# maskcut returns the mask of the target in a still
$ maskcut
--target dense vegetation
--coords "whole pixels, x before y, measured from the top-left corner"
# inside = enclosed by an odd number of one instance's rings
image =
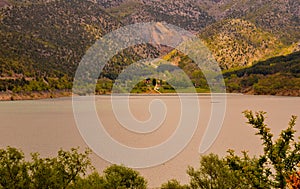
[[[139,173],[131,169],[121,166],[113,165],[107,168],[102,176],[95,172],[88,155],[92,152],[87,150],[81,154],[77,149],[72,149],[68,151],[59,150],[57,157],[51,158],[40,158],[38,153],[31,154],[33,160],[29,161],[25,161],[23,152],[15,148],[7,147],[7,149],[1,149],[0,152],[0,176],[0,189],[12,189],[51,188],[62,189],[66,188],[70,189],[99,188],[107,189],[116,188],[137,188],[141,189],[146,188],[147,181],[139,175]],[[92,171],[94,172],[86,177],[87,171]]]
[[[261,138],[264,149],[264,153],[258,157],[250,157],[247,152],[243,152],[242,156],[238,156],[231,150],[228,151],[228,156],[221,158],[213,154],[202,157],[200,161],[200,167],[197,169],[190,167],[187,172],[191,177],[191,188],[201,188],[205,189],[222,188],[285,188],[289,186],[293,189],[294,181],[291,182],[291,176],[299,172],[300,152],[300,145],[299,141],[294,141],[296,131],[294,130],[296,117],[294,115],[292,118],[287,129],[282,131],[278,139],[274,140],[273,135],[268,127],[265,123],[265,112],[259,112],[254,115],[251,111],[246,111],[244,115],[248,118],[248,123],[254,127],[257,131],[256,135],[260,136]]]
[[[298,7],[300,6],[299,1],[289,0],[268,1],[254,0],[234,1],[236,0],[189,0],[185,1],[175,0],[164,1],[126,0],[119,0],[112,3],[108,0],[97,0],[103,7],[109,7],[109,11],[123,22],[135,23],[137,21],[167,21],[191,31],[199,32],[202,29],[216,22],[229,19],[242,19],[250,22],[270,33],[274,33],[276,37],[283,41],[286,44],[288,44],[299,41],[299,20]]]
[[[296,7],[300,6],[299,2],[291,0],[288,1],[280,0],[276,2],[272,1],[248,0],[244,1],[222,0],[218,1],[210,0],[194,0],[182,1],[178,0],[164,1],[152,1],[124,0],[121,4],[110,9],[111,14],[119,18],[123,23],[130,24],[138,22],[163,21],[176,25],[198,34],[207,44],[220,64],[222,68],[226,69],[239,66],[251,65],[255,61],[278,55],[291,53],[296,47],[300,40],[299,31],[298,33],[300,19]]]
[[[2,11],[1,30],[0,34],[1,48],[1,64],[0,72],[2,77],[22,75],[25,77],[41,77],[45,76],[54,77],[59,77],[65,74],[72,77],[75,72],[77,66],[88,47],[94,43],[97,35],[101,36],[106,33],[118,27],[118,23],[98,7],[94,7],[92,3],[80,1],[55,1],[47,3],[37,3],[14,6],[8,8]],[[89,31],[88,28],[94,28],[95,31]]]
[[[239,19],[231,19],[227,20],[223,20],[208,27],[200,33],[200,38],[205,40],[204,41],[212,52],[216,60],[223,69],[225,70],[233,68],[252,65],[256,61],[270,57],[277,53],[281,53],[284,46],[279,39],[272,34],[268,32],[264,31],[250,22],[245,20]]]
[[[225,72],[224,77],[226,78],[227,88],[229,92],[238,92],[263,95],[265,94],[278,95],[285,95],[300,96],[300,50],[287,56],[281,56],[269,59],[265,61],[259,62],[254,65],[250,67],[234,71]]]
[[[269,32],[274,34],[286,44],[287,44],[299,41],[300,34],[297,32],[299,29],[299,12],[300,2],[292,0],[280,0],[276,1],[268,0],[264,1],[258,0],[245,0],[241,1],[229,0],[196,0],[200,6],[205,8],[209,14],[214,16],[218,20],[236,18],[244,19],[253,23],[257,26]]]
[[[224,76],[227,89],[227,92],[252,94],[261,95],[269,95],[300,96],[300,51],[288,55],[271,58],[264,61],[258,62],[249,67],[240,69],[224,71],[223,76]],[[174,89],[166,80],[155,78],[157,72],[174,79],[170,80],[185,92],[189,86],[187,81],[177,73],[178,67],[184,71],[191,80],[191,81],[198,92],[209,92],[210,90],[204,75],[201,71],[188,57],[178,53],[177,51],[174,51],[164,58],[174,63],[176,58],[177,67],[170,64],[161,64],[156,69],[151,66],[143,69],[144,72],[133,70],[123,77],[129,77],[127,78],[122,78],[129,83],[135,80],[139,81],[135,86],[131,86],[132,90],[129,92],[136,93],[157,93],[157,91],[152,90],[157,86],[146,82],[146,78],[142,78],[143,75],[151,76],[151,79],[157,79],[161,81],[158,86],[161,93],[175,93]],[[15,79],[0,79],[0,91],[11,91],[14,93],[24,93],[29,95],[33,91],[40,92],[47,91],[51,93],[62,90],[71,90],[72,86],[72,79],[66,75],[59,78],[51,77],[36,78],[29,79],[24,77]],[[114,84],[115,78],[119,75],[111,70],[111,72],[106,74],[103,78],[99,79],[95,89],[96,94],[110,94]]]
[[[257,62],[252,66],[248,66],[248,67],[231,69],[227,70],[223,70],[223,75],[226,84],[227,92],[234,93],[240,93],[262,95],[272,95],[295,96],[300,96],[300,51],[298,51],[288,55],[275,57],[262,61]],[[192,60],[177,51],[173,51],[173,52],[166,56],[165,55],[165,59],[178,65],[178,67],[185,71],[193,83],[195,87],[203,90],[207,92],[209,89],[207,82],[203,74],[199,68],[194,64]]]
[[[1,43],[0,56],[0,92],[4,92],[28,94],[35,92],[52,92],[58,90],[70,90],[72,86],[72,81],[77,67],[83,56],[89,47],[94,44],[96,40],[107,33],[120,27],[121,23],[104,11],[101,7],[94,3],[89,1],[68,1],[64,0],[46,1],[33,1],[29,2],[20,0],[22,1],[13,1],[13,6],[9,6],[0,11],[0,39]],[[114,80],[125,66],[144,58],[156,56],[157,52],[154,48],[149,45],[138,45],[127,49],[114,56],[105,68],[100,77],[110,80]]]
[[[31,96],[31,93],[54,93],[60,91],[70,91],[76,68],[89,47],[98,39],[104,35],[124,25],[140,22],[158,21],[174,24],[198,35],[210,49],[223,70],[235,70],[245,66],[249,67],[260,61],[277,56],[290,54],[300,49],[299,42],[299,26],[300,20],[298,12],[299,2],[291,0],[268,1],[252,0],[241,1],[225,0],[194,0],[182,1],[178,0],[164,1],[122,0],[73,1],[63,0],[0,0],[0,93],[9,96],[20,95]],[[299,75],[291,74],[254,74],[235,77],[235,73],[229,75],[225,71],[228,85],[228,91],[258,94],[299,95]],[[158,57],[171,49],[144,44],[129,48],[118,54],[108,63],[100,77],[96,90],[97,94],[109,93],[115,80],[124,68],[140,59]],[[171,58],[167,58],[172,64],[180,67],[186,72],[199,92],[210,92],[201,71],[185,56],[178,52],[171,51]],[[274,59],[269,59],[270,64],[259,68],[255,65],[252,69],[266,69],[257,72],[266,72],[273,67],[271,61],[278,61]],[[298,61],[299,53],[288,56]],[[271,85],[270,90],[266,87]],[[282,65],[280,68],[285,69]]]
[[[269,127],[265,123],[265,112],[259,112],[254,114],[250,111],[245,111],[244,114],[251,126],[257,130],[256,135],[261,137],[264,153],[257,157],[250,157],[246,152],[242,152],[242,155],[236,155],[233,150],[228,150],[228,155],[224,157],[220,157],[215,154],[204,155],[200,158],[200,168],[189,167],[187,173],[191,179],[189,185],[181,185],[178,181],[173,179],[161,185],[161,189],[214,189],[225,188],[223,189],[235,188],[239,189],[260,188],[265,189],[270,188],[285,188],[298,189],[300,186],[300,141],[295,138],[296,129],[295,131],[296,117],[293,115],[286,130],[282,130],[277,140],[274,139]],[[147,182],[137,171],[123,166],[113,165],[105,169],[101,176],[92,166],[89,158],[90,150],[80,153],[78,149],[72,149],[69,151],[60,150],[55,158],[42,158],[36,153],[31,154],[32,161],[26,161],[23,152],[10,146],[5,149],[0,149],[0,189],[35,188],[58,188],[79,189],[83,188],[96,189],[109,189],[114,188],[123,189],[127,188],[138,189],[142,189],[147,187]],[[92,173],[87,175],[87,171],[92,171]]]

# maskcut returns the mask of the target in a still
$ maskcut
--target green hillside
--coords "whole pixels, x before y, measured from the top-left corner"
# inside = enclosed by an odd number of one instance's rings
[[[89,1],[76,1],[55,1],[47,3],[22,5],[14,6],[3,11],[0,30],[0,38],[1,44],[0,55],[0,75],[3,77],[12,77],[21,75],[25,77],[38,77],[42,76],[57,77],[66,74],[72,77],[79,62],[86,51],[96,40],[96,36],[87,28],[95,26],[100,36],[119,27],[121,25],[101,9]]]
[[[276,38],[273,34],[264,31],[253,24],[251,22],[239,19],[230,19],[221,21],[210,26],[200,33],[200,38],[204,40],[208,47],[212,52],[214,54],[215,58],[222,68],[225,69],[252,65],[256,61],[269,57],[276,53],[279,49],[283,48],[283,45],[278,38]]]
[[[184,28],[188,30],[197,32],[207,26],[217,21],[232,19],[238,19],[247,20],[265,31],[273,34],[283,42],[284,44],[289,45],[300,40],[300,33],[299,35],[300,23],[299,12],[300,2],[293,0],[280,0],[276,1],[272,0],[241,0],[189,0],[185,1],[177,0],[160,1],[156,0],[151,1],[141,0],[119,0],[112,4],[107,0],[98,0],[102,4],[106,4],[106,7],[113,8],[112,15],[116,15],[118,17],[125,23],[132,23],[144,21],[159,21],[163,20]]]
[[[126,0],[111,9],[107,9],[113,15],[126,24],[130,24],[138,22],[163,21],[176,25],[195,33],[198,33],[201,39],[205,41],[207,45],[211,50],[223,69],[228,69],[252,65],[256,61],[263,60],[275,56],[290,54],[298,48],[297,45],[300,41],[300,35],[298,31],[300,30],[300,20],[298,10],[300,6],[299,2],[291,0],[287,1],[283,0],[275,1],[246,0],[242,1],[232,0],[195,0],[181,1],[177,0],[161,1],[153,1]]]
[[[266,31],[272,33],[282,40],[286,44],[290,44],[300,39],[300,33],[298,32],[300,28],[300,17],[299,13],[300,1],[290,0],[263,0],[220,0],[196,0],[196,1],[200,7],[204,7],[207,12],[217,20],[230,19],[237,18],[247,20]]]
[[[1,44],[0,55],[0,91],[18,93],[26,93],[34,91],[52,91],[72,88],[72,80],[78,65],[81,59],[91,45],[103,35],[120,27],[121,23],[107,13],[95,2],[77,0],[73,1],[63,0],[53,1],[42,1],[26,3],[28,1],[11,2],[15,6],[10,6],[1,10],[0,31],[0,40]],[[154,48],[149,45],[141,45],[129,48],[115,56],[104,69],[102,77],[114,80],[124,67],[139,59],[156,56],[157,52]]]
[[[265,95],[263,94],[274,95],[281,95],[300,96],[300,51],[298,51],[286,56],[282,56],[271,58],[265,61],[259,62],[252,66],[248,68],[241,69],[236,71],[225,72],[224,75],[226,81],[228,92],[233,92],[254,94]]]

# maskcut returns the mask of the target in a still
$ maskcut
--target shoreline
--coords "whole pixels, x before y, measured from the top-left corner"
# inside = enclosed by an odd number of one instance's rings
[[[58,91],[60,90],[56,91],[51,91],[53,92],[45,91],[36,92],[26,93],[20,93],[4,92],[0,92],[0,102],[3,101],[19,101],[32,100],[49,99],[65,97],[69,97],[72,96],[72,92],[67,90]]]
[[[20,101],[33,100],[52,99],[56,99],[66,97],[72,97],[72,91],[64,90],[60,91],[54,91],[50,92],[46,91],[27,93],[20,93],[4,92],[0,92],[0,102],[11,101]],[[130,96],[172,96],[178,96],[178,94],[182,96],[211,96],[212,93],[165,93],[158,94],[154,93],[131,93]],[[259,95],[244,93],[213,93],[215,95],[233,95],[238,96],[242,95],[261,96],[283,97],[298,97],[300,96],[284,95],[277,94],[275,95],[267,94],[263,95]],[[113,94],[108,93],[106,94],[98,94],[94,96],[110,96]],[[128,96],[127,92],[126,94],[115,94],[115,96]]]

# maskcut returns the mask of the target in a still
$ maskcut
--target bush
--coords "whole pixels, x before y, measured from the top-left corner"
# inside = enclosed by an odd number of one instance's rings
[[[271,166],[272,169],[269,169],[271,176],[270,180],[271,180],[273,186],[277,188],[285,188],[287,184],[287,180],[292,172],[296,171],[297,166],[300,162],[300,142],[295,140],[295,135],[296,131],[294,129],[296,122],[296,116],[292,116],[287,129],[282,131],[278,139],[273,141],[273,135],[270,130],[264,122],[265,120],[265,112],[259,112],[254,116],[251,111],[246,111],[244,113],[248,120],[248,123],[258,130],[257,135],[261,136],[261,140],[263,141],[264,150],[264,154],[260,158],[262,162],[266,165]]]
[[[90,150],[87,150],[83,153],[79,153],[77,149],[74,148],[70,151],[66,151],[60,150],[57,157],[51,158],[40,158],[38,153],[32,154],[32,161],[26,162],[24,157],[24,153],[15,148],[7,147],[6,151],[2,149],[0,151],[0,188],[41,188],[39,189],[48,188],[67,188],[71,184],[75,182],[78,177],[85,174],[88,168],[92,168],[88,155],[90,154]]]
[[[61,150],[58,152],[58,156],[53,158],[39,158],[39,153],[32,154],[32,158],[33,162],[30,163],[29,170],[31,174],[31,181],[34,188],[65,188],[76,181],[77,177],[82,176],[80,175],[85,175],[88,168],[91,168],[91,163],[88,157],[89,153],[90,155],[90,150],[87,150],[83,153],[78,153],[78,149],[73,148],[69,152]]]
[[[297,166],[300,162],[300,142],[295,140],[295,135],[296,131],[294,129],[296,117],[292,116],[287,129],[283,130],[277,140],[273,140],[273,135],[265,123],[265,112],[258,112],[254,114],[250,111],[243,112],[248,120],[248,123],[259,131],[255,134],[260,136],[264,147],[264,154],[258,157],[249,157],[245,151],[241,157],[234,154],[232,150],[228,150],[228,155],[224,158],[220,158],[216,155],[212,154],[206,156],[202,156],[200,162],[200,167],[197,169],[190,167],[187,172],[191,179],[190,184],[191,188],[210,189],[225,188],[263,188],[285,188],[289,186],[292,188],[299,188],[299,170]]]
[[[92,189],[144,189],[147,187],[147,183],[145,179],[136,171],[132,169],[123,166],[117,165],[113,165],[104,170],[104,172],[103,176],[101,176],[96,172],[93,173],[85,178],[79,178],[78,181],[71,186],[70,189],[87,189],[85,188]]]
[[[171,180],[164,184],[162,184],[161,189],[187,189],[190,188],[186,185],[181,185],[180,182],[174,179]]]
[[[105,188],[105,183],[103,177],[100,176],[98,172],[95,172],[89,175],[85,178],[79,177],[76,182],[69,187],[67,188],[72,189],[101,189]]]
[[[191,188],[208,189],[216,189],[223,188],[223,189],[236,188],[238,185],[238,188],[245,188],[240,185],[240,184],[244,184],[238,181],[240,180],[237,176],[233,170],[231,170],[225,159],[218,156],[214,154],[212,154],[205,156],[201,157],[200,163],[200,167],[197,169],[190,167],[189,168],[187,172],[190,177],[191,178],[190,183]]]
[[[25,188],[29,188],[30,180],[28,172],[28,164],[24,159],[24,154],[18,150],[14,148],[8,147],[6,150],[0,149],[0,188],[13,188],[18,189]]]
[[[113,165],[104,170],[104,174],[103,176],[105,189],[113,189],[111,188],[118,189],[124,189],[128,188],[133,189],[145,189],[147,186],[147,181],[136,171],[132,169],[122,166],[117,165]]]
[[[78,148],[73,148],[69,151],[60,150],[55,158],[40,158],[38,153],[31,154],[33,160],[28,162],[25,160],[23,152],[15,148],[7,147],[7,149],[0,149],[0,189],[47,189],[51,188],[56,189],[110,189],[124,189],[128,188],[133,189],[145,189],[147,186],[147,182],[137,171],[123,166],[113,165],[104,170],[103,176],[100,176],[97,172],[93,172],[91,175],[85,176],[88,170],[94,170],[94,169],[88,156],[92,152],[88,149],[81,153],[78,152]]]
[[[196,169],[192,167],[188,168],[187,172],[190,177],[190,184],[182,186],[177,180],[171,180],[161,186],[162,189],[182,189],[186,188],[199,189],[230,189],[234,188],[243,189],[256,188],[260,189],[283,188],[299,189],[300,185],[300,174],[299,170],[300,160],[300,142],[295,140],[295,132],[296,116],[292,116],[287,128],[281,132],[278,138],[274,140],[270,129],[265,123],[265,112],[258,112],[254,114],[250,111],[245,111],[244,114],[251,126],[257,130],[256,135],[260,136],[263,143],[264,153],[258,157],[250,157],[246,152],[242,152],[241,156],[236,155],[233,150],[228,150],[228,155],[222,158],[217,155],[213,154],[202,156],[200,160],[200,167]],[[69,151],[59,150],[57,157],[51,158],[40,158],[38,153],[31,154],[32,161],[25,161],[23,152],[8,146],[6,150],[0,149],[0,189],[8,188],[21,189],[43,188],[72,189],[83,189],[87,188],[92,189],[143,189],[147,187],[147,181],[136,171],[125,166],[113,165],[105,169],[102,176],[95,172],[85,177],[85,175],[88,169],[93,170],[89,157],[90,149],[81,154],[74,148]]]

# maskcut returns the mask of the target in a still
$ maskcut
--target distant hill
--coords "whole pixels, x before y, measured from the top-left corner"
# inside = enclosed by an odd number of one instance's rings
[[[300,26],[300,1],[290,0],[245,0],[241,1],[237,0],[188,0],[184,1],[178,0],[118,0],[114,5],[112,14],[114,14],[126,23],[132,23],[144,21],[159,21],[163,20],[189,30],[198,32],[204,27],[209,25],[215,21],[230,19],[241,19],[246,20],[256,25],[256,26],[273,34],[277,37],[281,39],[284,44],[291,44],[300,40],[300,36],[299,32]],[[111,3],[106,3],[108,0],[97,0],[103,4],[110,5],[106,7],[111,7]],[[137,7],[131,6],[134,4],[139,6]],[[127,14],[122,14],[123,11]]]
[[[43,76],[56,77],[66,74],[72,78],[79,62],[90,46],[94,44],[97,39],[107,33],[120,27],[121,23],[109,15],[99,6],[95,3],[88,1],[72,0],[74,1],[61,0],[63,1],[52,1],[41,3],[23,4],[9,8],[3,11],[3,17],[0,24],[0,39],[1,43],[0,56],[0,76],[5,77],[20,75],[27,77]],[[143,54],[137,54],[134,49],[126,51],[126,56],[131,57],[141,58]],[[134,60],[129,60],[123,64],[129,64]],[[149,54],[151,55],[151,48],[149,48]],[[154,55],[156,52],[152,47]]]
[[[96,2],[100,5],[105,8],[110,8],[119,6],[124,3],[128,1],[129,0],[93,0],[91,1]]]
[[[194,33],[199,34],[200,38],[204,40],[213,53],[223,69],[227,69],[232,68],[251,65],[256,61],[275,56],[291,53],[297,49],[298,43],[300,43],[300,5],[300,1],[288,0],[281,0],[277,1],[269,0],[264,1],[258,0],[247,0],[243,1],[231,0],[190,0],[184,1],[176,0],[160,1],[125,0],[119,5],[106,10],[125,24],[130,24],[138,22],[159,21],[164,21],[181,27]]]
[[[245,0],[241,1],[235,0],[219,0],[215,1],[211,0],[198,0],[199,6],[204,7],[206,4],[206,9],[210,15],[214,16],[218,20],[226,19],[231,18],[237,18],[247,20],[251,22],[257,26],[269,32],[275,34],[279,38],[286,44],[289,44],[300,40],[300,33],[298,32],[300,28],[300,1],[290,0]]]
[[[256,61],[269,57],[276,53],[284,46],[278,38],[272,34],[263,30],[252,23],[248,21],[239,19],[230,19],[226,20],[223,20],[214,24],[213,24],[200,33],[200,38],[204,40],[208,47],[214,55],[217,61],[223,69],[227,69],[239,67],[252,65]]]
[[[123,4],[118,7],[114,7],[113,10],[109,10],[112,14],[117,16],[124,24],[130,24],[140,22],[151,22],[149,21],[161,22],[163,21],[181,27],[190,31],[197,32],[202,29],[214,22],[214,18],[208,14],[205,10],[201,9],[201,7],[195,5],[194,0],[187,0],[183,1],[179,0],[170,0],[172,1],[164,0],[152,0],[150,1],[146,0],[142,1],[134,0],[123,1]],[[125,11],[129,14],[124,14]],[[139,6],[133,6],[133,4],[137,5]]]
[[[17,2],[11,2],[14,6],[9,6],[1,10],[0,19],[0,91],[17,93],[21,92],[29,93],[33,91],[51,91],[67,89],[71,89],[73,77],[79,63],[86,52],[100,37],[122,26],[120,22],[103,10],[103,8],[96,2],[76,0],[31,1],[29,4],[22,0]],[[151,57],[155,57],[159,54],[156,49],[150,45],[145,44],[131,47],[116,55],[105,68],[101,76],[113,81],[123,69],[128,65],[143,58]]]
[[[119,27],[120,24],[92,2],[75,0],[73,1],[54,1],[47,3],[14,6],[3,11],[3,17],[1,21],[0,34],[1,47],[0,52],[0,60],[1,64],[0,71],[1,76],[12,76],[20,74],[29,77],[41,75],[50,76],[57,76],[67,74],[71,76],[75,71],[77,65],[88,48],[95,42],[96,38],[95,34],[89,28],[96,28],[95,32],[100,36]]]

